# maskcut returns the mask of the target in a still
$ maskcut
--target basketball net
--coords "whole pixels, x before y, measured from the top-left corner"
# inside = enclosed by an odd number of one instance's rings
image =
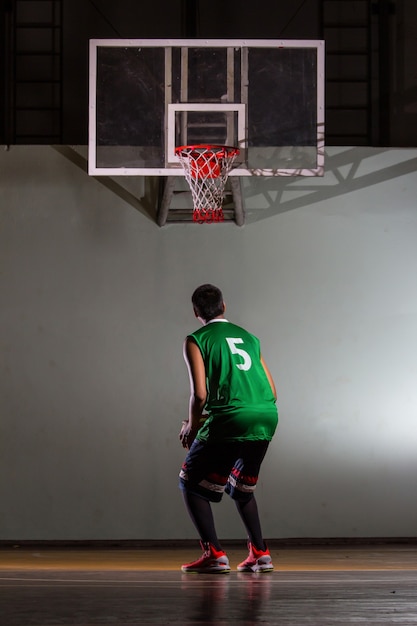
[[[183,146],[178,147],[174,150],[184,170],[186,180],[191,190],[194,208],[193,213],[193,221],[199,223],[224,222],[224,216],[222,207],[226,182],[234,161],[239,152],[238,148],[225,146],[205,145]]]

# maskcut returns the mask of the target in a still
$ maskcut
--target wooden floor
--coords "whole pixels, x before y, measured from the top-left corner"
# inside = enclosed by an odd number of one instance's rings
[[[0,550],[0,626],[79,626],[156,624],[161,625],[238,624],[249,626],[256,624],[310,626],[373,624],[417,625],[417,545],[380,545],[382,546],[282,548],[271,550],[276,570],[271,574],[258,575],[237,573],[236,564],[246,556],[244,548],[231,547],[227,549],[232,568],[229,575],[187,575],[180,573],[180,565],[199,556],[201,550],[149,548],[131,549],[96,549],[4,548]]]

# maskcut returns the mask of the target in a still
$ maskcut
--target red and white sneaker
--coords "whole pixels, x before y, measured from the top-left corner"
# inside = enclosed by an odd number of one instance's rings
[[[186,573],[210,573],[217,574],[230,572],[230,567],[228,558],[225,552],[217,549],[209,543],[206,544],[200,543],[203,550],[203,555],[195,561],[181,566],[181,570]]]
[[[263,573],[270,572],[274,569],[271,556],[267,547],[265,551],[257,550],[254,545],[250,543],[248,544],[249,550],[249,554],[245,561],[244,561],[237,566],[237,570],[240,572],[256,572]]]

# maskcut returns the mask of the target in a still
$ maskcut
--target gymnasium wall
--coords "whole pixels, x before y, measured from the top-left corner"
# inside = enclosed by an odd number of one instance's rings
[[[176,478],[184,455],[176,436],[188,405],[188,377],[181,353],[184,336],[196,327],[189,298],[196,285],[210,281],[224,289],[228,318],[257,333],[278,387],[280,422],[260,479],[258,497],[266,538],[410,537],[416,535],[417,437],[417,210],[417,149],[328,148],[324,179],[246,179],[242,182],[247,214],[247,225],[169,225],[159,229],[155,222],[157,180],[147,179],[102,180],[90,178],[63,150],[32,146],[0,151],[0,540],[67,540],[184,539],[196,536],[184,509]],[[232,539],[246,537],[230,501],[215,507],[220,537]]]

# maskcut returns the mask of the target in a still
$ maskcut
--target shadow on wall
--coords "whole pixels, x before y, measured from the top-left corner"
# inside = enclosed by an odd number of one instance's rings
[[[284,212],[307,207],[313,204],[339,198],[343,195],[371,187],[417,171],[417,157],[406,159],[407,151],[402,150],[405,160],[398,163],[399,150],[384,148],[354,148],[331,148],[326,155],[324,177],[316,178],[303,177],[250,179],[243,180],[247,222],[254,222],[268,218]],[[390,164],[389,153],[395,153],[395,163]]]
[[[246,224],[254,223],[290,211],[307,207],[314,204],[338,198],[344,195],[383,183],[417,171],[417,157],[407,158],[407,150],[401,150],[405,160],[398,162],[399,150],[392,148],[331,148],[326,151],[325,166],[325,175],[321,177],[242,177],[241,183],[244,207],[246,214]],[[159,179],[156,177],[130,177],[122,176],[118,177],[102,176],[94,178],[143,215],[155,223],[158,209]],[[85,147],[54,146],[55,150],[87,173],[88,169]],[[395,162],[390,164],[389,152],[395,153]]]
[[[156,221],[158,203],[159,185],[156,177],[143,177],[123,176],[119,177],[103,176],[94,176],[93,178],[112,192],[140,213],[154,222]],[[83,146],[72,147],[68,146],[55,145],[51,147],[75,165],[88,174],[87,148]]]

